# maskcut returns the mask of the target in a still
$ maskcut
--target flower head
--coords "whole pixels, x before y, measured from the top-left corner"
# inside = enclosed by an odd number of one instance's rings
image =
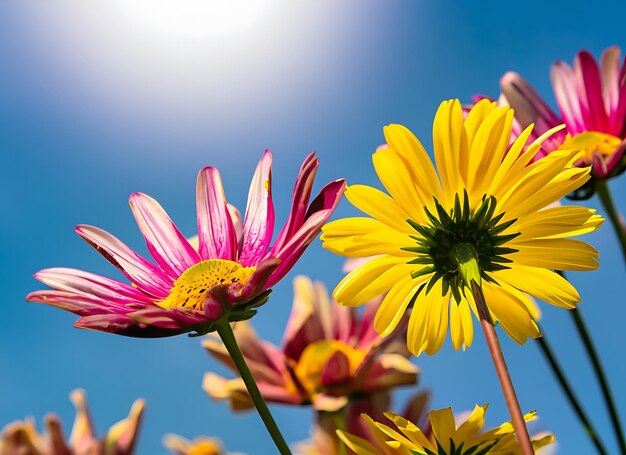
[[[60,420],[55,415],[48,415],[45,419],[47,430],[45,435],[38,433],[33,420],[29,419],[23,422],[15,422],[8,425],[0,432],[0,454],[59,455],[89,455],[93,454],[112,455],[130,455],[134,453],[144,406],[143,400],[138,400],[133,404],[129,416],[111,427],[102,439],[97,439],[86,401],[86,393],[78,388],[72,392],[70,397],[76,409],[76,415],[70,438],[66,441]]]
[[[308,278],[301,276],[294,279],[294,303],[284,336],[282,349],[268,342],[259,340],[250,326],[245,323],[238,323],[235,327],[235,337],[266,401],[297,405],[312,404],[317,410],[334,411],[344,407],[352,395],[368,395],[401,385],[415,384],[418,370],[407,358],[406,348],[393,335],[385,339],[378,336],[370,323],[380,300],[368,304],[362,317],[357,315],[355,309],[339,307],[329,299],[327,292],[321,283],[314,283]],[[212,398],[228,400],[233,409],[246,409],[253,406],[241,379],[228,380],[212,373],[206,373],[203,386]],[[232,361],[222,343],[214,336],[209,336],[203,343],[209,353],[233,369]]]
[[[556,114],[525,79],[517,73],[508,72],[501,79],[502,102],[508,104],[515,109],[515,129],[519,132],[530,124],[535,123],[535,135],[539,135],[564,122],[566,129],[556,133],[542,144],[542,149],[533,159],[538,159],[556,150],[563,145],[584,150],[585,154],[575,163],[579,166],[593,166],[592,173],[593,179],[575,193],[574,198],[585,198],[593,195],[595,179],[608,179],[626,170],[626,161],[624,154],[626,146],[626,67],[621,60],[620,48],[614,45],[604,51],[598,64],[591,53],[584,50],[578,53],[574,60],[573,67],[562,61],[555,62],[551,71],[552,84],[560,113]]]
[[[467,281],[468,275],[482,285],[493,320],[498,321],[507,334],[519,343],[540,335],[535,306],[524,292],[563,308],[573,308],[580,299],[575,288],[552,270],[592,270],[597,268],[597,251],[586,243],[566,238],[595,230],[602,220],[593,210],[582,207],[546,207],[585,183],[589,178],[589,168],[571,167],[582,153],[566,149],[552,153],[542,160],[531,163],[547,134],[526,146],[532,127],[527,127],[509,147],[514,111],[485,100],[476,104],[464,119],[460,103],[456,100],[442,103],[434,119],[433,138],[438,175],[420,141],[407,129],[399,125],[389,125],[384,131],[388,146],[377,149],[373,156],[374,167],[389,195],[372,187],[352,184],[346,191],[347,200],[371,217],[346,218],[331,222],[323,228],[322,238],[325,248],[348,257],[378,256],[355,269],[338,284],[333,294],[339,304],[352,306],[361,304],[387,291],[374,320],[375,329],[383,336],[393,331],[407,310],[411,309],[407,339],[409,350],[415,354],[438,352],[445,339],[449,323],[454,349],[472,344],[473,335],[471,311],[477,312]]]
[[[163,440],[164,446],[174,455],[235,455],[234,453],[225,451],[220,440],[204,436],[199,437],[191,441],[174,434],[166,434]]]
[[[148,248],[156,263],[148,261],[108,232],[92,226],[79,225],[75,231],[124,274],[130,283],[125,283],[79,270],[64,268],[45,269],[36,273],[35,278],[54,289],[29,293],[27,300],[56,306],[79,315],[76,327],[141,337],[169,336],[192,331],[204,333],[212,330],[214,322],[224,318],[230,321],[247,319],[256,313],[254,309],[266,301],[271,287],[287,273],[302,254],[334,210],[343,192],[345,184],[342,180],[328,183],[309,206],[309,201],[318,161],[311,153],[303,163],[294,188],[292,208],[287,221],[270,248],[274,225],[274,210],[271,195],[271,154],[268,150],[260,160],[251,184],[245,217],[243,221],[238,211],[226,202],[219,171],[211,166],[200,171],[197,183],[198,240],[196,248],[183,236],[157,201],[142,193],[134,193],[130,199],[131,208]]]
[[[494,429],[481,433],[484,423],[484,416],[488,405],[479,406],[477,405],[467,419],[461,424],[457,426],[451,407],[429,412],[428,417],[431,426],[430,431],[425,433],[414,423],[396,414],[390,412],[384,413],[388,420],[392,422],[393,427],[376,421],[364,413],[362,416],[371,430],[376,440],[376,445],[360,437],[341,431],[336,432],[345,444],[358,455],[413,455],[516,455],[521,453],[516,440],[512,424],[507,422]],[[554,442],[554,435],[548,435],[532,439],[533,447],[537,449]],[[532,412],[523,416],[527,422],[536,419],[536,413]]]

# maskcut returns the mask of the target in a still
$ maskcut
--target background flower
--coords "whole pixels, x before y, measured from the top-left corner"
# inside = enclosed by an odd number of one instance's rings
[[[45,419],[46,427],[46,434],[41,434],[37,431],[33,418],[22,422],[14,422],[5,427],[0,435],[0,455],[65,455],[69,454],[76,455],[130,455],[135,453],[139,429],[141,424],[144,405],[143,400],[137,400],[132,406],[129,416],[125,419],[112,426],[102,438],[97,438],[86,400],[86,395],[83,390],[77,389],[72,392],[70,397],[76,409],[76,415],[72,431],[69,440],[65,438],[60,420],[54,415],[47,415]]]
[[[340,307],[330,299],[324,286],[320,283],[313,283],[308,277],[300,276],[294,279],[294,301],[281,348],[258,338],[250,325],[244,322],[235,325],[235,334],[239,345],[266,401],[294,405],[312,405],[318,411],[336,411],[344,407],[352,395],[362,396],[417,382],[418,369],[407,359],[408,354],[400,340],[404,334],[402,327],[386,338],[379,337],[371,322],[380,302],[379,298],[366,305],[364,313],[360,315],[352,308]],[[213,373],[206,373],[204,380],[204,388],[213,399],[227,399],[234,410],[247,409],[252,405],[241,379],[226,379]],[[209,353],[234,370],[232,362],[220,340],[215,336],[209,336],[203,343]]]
[[[554,134],[543,143],[541,151],[533,159],[539,159],[565,145],[572,148],[584,149],[586,153],[576,164],[580,166],[593,165],[592,174],[596,179],[607,179],[615,176],[626,170],[626,162],[623,158],[626,147],[626,71],[619,46],[613,46],[604,50],[598,65],[591,52],[584,50],[579,52],[574,59],[573,66],[563,61],[556,62],[551,68],[551,80],[560,115],[555,114],[548,104],[522,76],[515,72],[507,72],[500,80],[502,94],[500,102],[511,106],[515,111],[515,129],[518,134],[531,123],[535,125],[532,139],[561,124],[565,124],[566,128]],[[589,197],[594,190],[592,181],[582,189],[576,192],[577,197]]]

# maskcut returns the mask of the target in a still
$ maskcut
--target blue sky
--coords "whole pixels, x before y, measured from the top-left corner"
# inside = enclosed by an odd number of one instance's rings
[[[252,453],[274,452],[255,414],[231,415],[224,403],[213,403],[199,387],[205,371],[225,372],[203,352],[197,339],[138,340],[73,329],[74,315],[24,301],[25,294],[40,287],[31,274],[44,267],[69,266],[117,277],[115,270],[73,233],[73,226],[83,222],[105,228],[143,252],[145,248],[126,201],[131,192],[142,191],[158,199],[185,234],[193,235],[195,227],[195,178],[200,168],[211,164],[220,168],[229,200],[243,209],[250,177],[263,150],[274,152],[274,193],[278,224],[285,219],[298,166],[310,151],[317,151],[321,163],[316,187],[343,176],[351,183],[377,184],[369,156],[382,141],[382,126],[402,122],[429,146],[432,119],[440,100],[457,97],[467,102],[474,93],[498,94],[498,77],[510,69],[520,72],[551,101],[548,71],[554,59],[570,60],[583,47],[598,55],[607,45],[624,45],[623,22],[626,6],[617,2],[540,2],[368,1],[268,2],[235,21],[204,22],[202,13],[193,14],[193,0],[186,15],[168,14],[167,0],[127,9],[122,2],[29,1],[0,3],[0,208],[0,278],[3,294],[0,327],[0,425],[32,414],[39,420],[50,410],[62,417],[69,432],[74,412],[67,397],[74,387],[86,388],[99,431],[125,416],[134,398],[145,397],[148,405],[139,454],[164,453],[160,437],[170,431],[190,438],[203,434],[220,436],[230,450]],[[569,274],[583,296],[582,310],[600,349],[622,412],[626,406],[623,320],[626,314],[621,295],[624,268],[615,238],[608,224],[587,238],[601,253],[601,267],[597,272]],[[459,412],[478,403],[490,402],[489,425],[509,419],[486,347],[478,335],[470,351],[455,353],[448,341],[438,356],[415,359],[422,370],[422,385],[432,389],[436,408],[451,405]],[[532,341],[522,347],[504,339],[504,350],[524,410],[538,409],[542,427],[556,433],[560,453],[591,453],[592,449]],[[543,304],[543,325],[612,453],[616,448],[597,387],[566,312]],[[272,298],[253,321],[259,333],[278,343],[292,303],[291,278],[300,273],[325,282],[330,289],[341,277],[342,259],[329,254],[316,240],[286,279],[275,287]],[[307,438],[311,419],[309,409],[272,408],[288,442]],[[620,209],[626,212],[626,176],[610,183]],[[336,216],[354,213],[344,200]],[[597,199],[586,202],[598,208]]]

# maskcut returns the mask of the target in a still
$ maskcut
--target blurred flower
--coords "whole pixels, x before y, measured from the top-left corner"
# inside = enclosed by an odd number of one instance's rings
[[[192,441],[186,439],[174,434],[169,434],[164,437],[163,443],[165,447],[170,450],[172,454],[177,455],[236,455],[235,453],[225,451],[219,439],[201,436]]]
[[[45,269],[36,273],[35,278],[55,289],[33,292],[27,296],[27,300],[56,306],[79,315],[76,327],[141,337],[169,336],[192,331],[205,333],[213,329],[213,322],[226,318],[230,321],[246,319],[255,314],[254,308],[267,301],[270,288],[288,272],[332,213],[341,197],[345,184],[343,180],[332,182],[308,205],[318,162],[311,153],[303,163],[294,188],[292,208],[288,220],[270,249],[274,223],[274,210],[271,195],[271,153],[267,150],[258,164],[249,192],[246,216],[242,223],[239,211],[226,203],[220,175],[217,169],[208,166],[199,173],[197,187],[198,247],[194,248],[182,235],[157,201],[142,193],[131,194],[130,205],[138,225],[157,264],[149,262],[112,235],[94,226],[79,225],[75,231],[131,280],[128,284],[79,270],[64,268]]]
[[[298,453],[305,455],[340,455],[342,442],[338,440],[336,432],[339,429],[366,440],[375,446],[378,442],[375,436],[371,431],[365,420],[361,418],[361,414],[366,414],[376,420],[384,418],[384,412],[390,408],[390,392],[381,392],[365,398],[353,398],[344,409],[335,413],[325,412],[316,412],[317,420],[313,430],[311,439],[300,443],[296,446]],[[422,392],[413,396],[400,414],[404,418],[419,425],[429,435],[429,423],[426,417],[428,406],[429,392]]]
[[[373,394],[396,386],[414,384],[417,380],[418,369],[409,361],[404,343],[398,341],[396,334],[402,334],[401,328],[396,333],[384,339],[378,336],[372,325],[372,320],[381,299],[368,303],[360,317],[354,308],[340,307],[330,300],[324,286],[303,276],[294,278],[294,303],[284,336],[282,349],[268,342],[258,339],[250,325],[241,322],[234,326],[237,341],[264,398],[269,402],[299,405],[312,404],[316,410],[335,411],[345,406],[352,395]],[[252,405],[241,378],[229,380],[212,373],[206,373],[204,380],[204,388],[213,399],[228,400],[233,410],[249,409]],[[217,336],[209,336],[203,344],[209,353],[235,371],[232,360]]]
[[[436,353],[444,342],[450,320],[450,333],[454,349],[472,345],[473,325],[470,309],[477,314],[471,292],[465,293],[467,285],[459,258],[464,252],[475,258],[479,266],[473,278],[483,289],[493,320],[498,321],[507,334],[520,344],[539,335],[534,304],[524,292],[562,308],[573,308],[580,298],[574,287],[552,270],[593,270],[598,267],[596,250],[584,242],[566,238],[595,230],[603,219],[586,207],[567,206],[546,208],[550,204],[584,184],[589,178],[590,168],[571,168],[581,153],[569,150],[557,151],[534,163],[528,164],[538,151],[545,136],[532,143],[521,153],[533,128],[526,128],[509,147],[514,111],[485,100],[476,104],[464,119],[460,103],[456,100],[442,103],[434,119],[433,138],[438,175],[423,146],[409,130],[399,125],[389,125],[384,131],[388,147],[379,148],[373,155],[374,166],[382,183],[391,196],[370,186],[352,185],[346,190],[347,200],[371,217],[345,218],[328,223],[323,229],[322,239],[325,247],[335,253],[354,258],[381,255],[350,272],[335,288],[334,297],[340,305],[359,305],[387,291],[374,319],[375,329],[383,336],[393,331],[408,309],[412,309],[408,325],[407,344],[412,354]]]
[[[531,123],[535,124],[535,137],[560,124],[565,124],[567,129],[555,133],[543,143],[542,149],[533,159],[539,159],[556,150],[564,143],[566,147],[582,149],[586,152],[577,162],[577,167],[593,165],[592,172],[593,179],[575,193],[574,198],[585,198],[593,195],[595,179],[608,179],[626,170],[626,161],[624,157],[626,132],[626,68],[621,61],[620,47],[614,46],[606,49],[602,54],[599,67],[593,55],[584,50],[578,53],[574,60],[573,68],[563,61],[556,62],[551,69],[552,84],[561,116],[557,115],[526,80],[516,72],[508,72],[501,78],[502,103],[508,104],[515,110],[516,128],[519,133]]]
[[[103,438],[97,439],[86,401],[86,395],[83,390],[77,389],[72,392],[70,397],[76,409],[76,415],[70,438],[66,441],[59,418],[53,415],[46,416],[45,420],[47,429],[46,434],[39,434],[31,417],[23,422],[15,422],[8,425],[3,429],[0,438],[0,455],[123,455],[129,455],[134,453],[139,429],[141,423],[144,404],[143,400],[138,400],[133,404],[129,416],[111,427]]]
[[[488,405],[479,406],[477,405],[467,419],[458,427],[450,407],[427,413],[431,427],[430,434],[424,432],[414,423],[396,414],[390,412],[384,413],[396,428],[375,421],[366,414],[361,415],[377,439],[375,445],[357,436],[341,431],[336,432],[343,442],[358,455],[426,454],[449,455],[516,455],[521,453],[511,423],[507,422],[494,429],[480,433],[484,425],[484,416]],[[533,447],[537,449],[554,442],[553,434],[533,439]],[[537,417],[534,411],[523,416],[526,421],[532,421]]]

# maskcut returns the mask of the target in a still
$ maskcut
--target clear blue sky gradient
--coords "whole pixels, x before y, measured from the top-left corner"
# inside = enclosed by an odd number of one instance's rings
[[[127,34],[110,14],[102,24],[96,15],[78,7],[73,16],[49,14],[50,6],[38,1],[0,2],[0,272],[1,287],[0,352],[0,426],[32,414],[39,420],[50,410],[61,416],[69,432],[74,413],[67,396],[74,387],[86,388],[99,431],[125,416],[134,398],[145,397],[148,405],[139,454],[164,454],[160,438],[170,431],[191,438],[201,434],[220,436],[230,450],[251,453],[273,453],[272,445],[255,414],[232,415],[224,403],[213,403],[199,387],[205,371],[226,372],[202,351],[199,340],[184,337],[156,340],[131,339],[72,328],[75,316],[53,308],[24,302],[25,294],[40,287],[31,274],[47,266],[70,266],[120,278],[114,269],[72,232],[75,225],[86,222],[109,230],[142,252],[145,248],[126,201],[131,192],[142,191],[159,199],[186,236],[195,234],[195,179],[199,169],[210,164],[221,169],[229,200],[244,208],[248,184],[258,158],[267,147],[274,152],[274,193],[278,224],[285,219],[298,166],[310,151],[317,150],[321,163],[316,187],[343,176],[351,183],[377,184],[369,156],[383,140],[382,126],[398,122],[410,127],[430,148],[432,119],[440,100],[457,97],[467,102],[473,93],[498,94],[498,79],[506,70],[518,70],[553,104],[548,73],[555,59],[571,61],[576,52],[585,47],[597,55],[610,44],[626,45],[623,22],[626,4],[615,2],[478,1],[358,1],[276,5],[267,17],[234,45],[221,42],[187,44],[182,37],[176,44],[180,52],[151,44],[139,29]],[[583,296],[582,309],[598,345],[624,418],[626,401],[623,322],[626,316],[623,294],[624,267],[613,231],[608,224],[587,238],[602,254],[598,272],[569,274]],[[509,419],[486,347],[478,331],[473,348],[456,354],[448,341],[438,356],[415,359],[422,370],[422,385],[433,390],[435,407],[452,405],[458,412],[489,401],[489,426]],[[552,430],[564,455],[594,452],[533,342],[521,347],[505,339],[504,349],[524,410],[537,409],[542,421],[535,427]],[[597,387],[567,312],[542,304],[544,325],[577,390],[612,453],[618,452]],[[316,240],[286,279],[275,287],[271,300],[253,320],[259,333],[278,343],[292,304],[291,277],[304,273],[333,287],[340,279],[343,259],[328,253]],[[288,441],[295,442],[309,437],[311,411],[274,406],[275,415]],[[610,183],[621,212],[626,211],[626,175]],[[335,216],[355,213],[344,200]],[[599,207],[594,198],[586,204]],[[57,7],[69,9],[64,0]]]

